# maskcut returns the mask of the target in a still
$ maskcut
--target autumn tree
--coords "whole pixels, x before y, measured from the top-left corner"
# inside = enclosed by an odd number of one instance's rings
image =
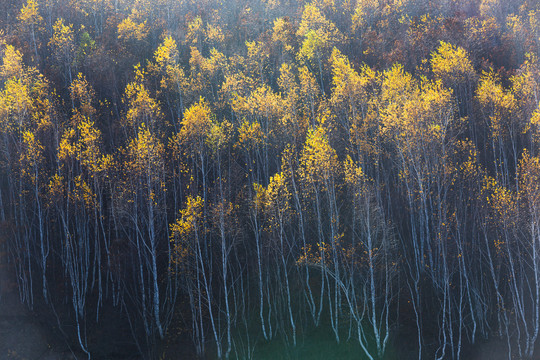
[[[20,24],[19,25],[23,32],[27,33],[30,38],[32,45],[34,53],[34,62],[39,63],[38,47],[38,43],[36,39],[38,31],[43,19],[39,12],[39,6],[36,0],[28,0],[26,4],[22,7],[19,14],[17,18]]]

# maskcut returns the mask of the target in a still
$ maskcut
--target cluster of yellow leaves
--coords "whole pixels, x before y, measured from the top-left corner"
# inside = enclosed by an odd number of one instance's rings
[[[511,91],[516,100],[516,109],[515,116],[512,116],[512,121],[519,124],[523,133],[530,132],[533,140],[537,145],[540,141],[540,115],[538,94],[540,94],[540,65],[537,56],[533,54],[526,54],[526,59],[520,68],[517,74],[510,78],[512,84]]]
[[[304,112],[311,115],[312,121],[314,121],[315,115],[315,106],[318,98],[320,94],[320,88],[314,75],[306,66],[303,66],[298,69],[299,70],[300,90],[300,94],[304,108]]]
[[[530,125],[533,130],[533,138],[536,144],[540,143],[540,106],[539,104],[539,108],[535,110],[531,117],[530,124]]]
[[[364,173],[361,167],[356,164],[352,158],[348,155],[344,163],[345,182],[352,188],[356,190],[362,190],[365,186],[366,178]]]
[[[21,23],[26,25],[31,24],[39,24],[43,19],[39,13],[39,6],[36,0],[28,0],[26,4],[21,9],[16,19]]]
[[[222,43],[225,39],[225,35],[222,29],[218,24],[214,24],[209,22],[205,24],[201,16],[197,16],[190,20],[187,24],[186,35],[186,43],[197,48],[201,49],[204,42],[208,42],[212,44],[218,44]]]
[[[139,41],[144,40],[148,34],[148,30],[146,26],[146,20],[139,23],[130,16],[126,18],[118,24],[118,28],[117,30],[119,39],[125,42],[136,40]]]
[[[264,42],[258,41],[246,41],[247,55],[245,64],[247,74],[253,78],[263,80],[265,76],[265,68],[269,58],[270,58],[270,49]]]
[[[23,72],[24,69],[23,66],[22,54],[11,45],[6,45],[3,52],[2,64],[0,67],[0,76],[5,80],[12,78],[22,78],[24,73]]]
[[[206,34],[208,41],[209,41],[214,44],[220,44],[225,40],[225,36],[220,26],[216,24],[215,25],[208,23],[207,25]]]
[[[353,117],[356,109],[361,108],[361,104],[355,104],[358,102],[366,102],[368,98],[368,91],[367,87],[376,81],[377,73],[366,65],[362,67],[360,75],[352,67],[347,57],[341,53],[338,49],[334,48],[330,60],[332,68],[332,94],[331,101],[335,107],[343,104],[349,107],[348,111]]]
[[[363,153],[373,155],[376,151],[376,145],[372,135],[378,132],[378,124],[376,110],[376,92],[373,90],[378,87],[379,78],[378,74],[367,65],[362,66],[359,73],[353,69],[348,58],[335,48],[330,59],[332,68],[332,93],[330,101],[334,109],[339,113],[349,129],[352,143]]]
[[[305,247],[302,247],[300,257],[296,260],[296,265],[301,266],[310,266],[329,267],[333,263],[332,250],[332,246],[324,242],[315,244],[315,249],[311,244],[307,244]]]
[[[297,56],[301,59],[313,60],[321,57],[323,52],[332,48],[342,40],[343,36],[334,24],[326,18],[316,5],[311,4],[307,4],[304,8],[301,21],[296,35],[305,39]]]
[[[280,70],[280,75],[278,79],[278,84],[282,94],[286,96],[291,102],[295,102],[298,98],[299,94],[299,89],[298,82],[294,73],[293,67],[287,63],[282,63]]]
[[[286,52],[292,52],[294,49],[295,39],[295,35],[293,27],[288,17],[281,17],[274,20],[272,32],[272,41],[280,44]]]
[[[68,66],[73,60],[75,50],[73,24],[65,25],[63,20],[65,19],[59,18],[53,26],[54,33],[52,38],[50,39],[49,44],[54,50],[55,57],[58,61],[65,62]]]
[[[255,193],[255,195],[253,198],[253,204],[257,212],[258,212],[264,209],[266,205],[267,199],[266,201],[267,197],[266,190],[264,186],[258,183],[253,183],[253,189]]]
[[[174,249],[175,255],[172,261],[177,264],[185,264],[185,261],[192,251],[190,243],[192,242],[193,238],[197,236],[202,218],[202,214],[204,202],[200,196],[194,197],[188,195],[186,202],[185,208],[180,210],[179,214],[180,216],[174,223],[170,225],[170,240],[174,245]]]
[[[51,115],[52,107],[49,95],[49,85],[42,75],[38,73],[36,69],[32,68],[23,70],[23,75],[20,77],[13,76],[4,83],[4,88],[0,93],[0,123],[8,132],[29,129],[40,129],[45,128],[51,125]]]
[[[196,16],[187,24],[187,28],[186,41],[192,45],[199,45],[204,37],[205,33],[202,19],[200,16]]]
[[[466,32],[468,39],[472,46],[474,48],[479,52],[485,51],[488,46],[489,42],[494,40],[496,36],[499,36],[500,29],[494,17],[489,17],[480,19],[477,17],[466,18],[465,22]]]
[[[493,212],[494,221],[500,221],[507,227],[518,224],[516,197],[512,191],[502,186],[493,178],[486,176],[484,179],[483,192],[487,194],[487,200]]]
[[[23,79],[12,78],[4,84],[4,89],[2,93],[2,100],[3,113],[8,116],[2,119],[4,123],[2,124],[5,129],[13,130],[17,128],[22,129],[27,126],[26,122],[28,121],[28,114],[32,105],[29,86]]]
[[[463,48],[454,46],[441,40],[440,45],[436,51],[432,53],[431,62],[431,68],[436,78],[441,79],[446,86],[454,86],[472,81],[475,77],[475,72],[471,61],[467,53]]]
[[[242,72],[238,72],[226,75],[220,91],[223,98],[232,106],[240,106],[238,110],[242,110],[244,108],[243,104],[244,104],[251,91],[253,91],[256,87],[255,82],[251,77],[247,76]]]
[[[244,149],[247,150],[255,149],[262,145],[266,140],[265,136],[261,128],[260,123],[256,122],[250,123],[246,120],[244,120],[238,131],[238,140],[237,144]]]
[[[127,148],[127,153],[130,160],[127,165],[130,171],[148,179],[160,181],[160,174],[164,164],[164,158],[165,150],[163,145],[159,139],[148,129],[144,123],[140,127],[136,138],[131,140]]]
[[[474,144],[470,141],[457,141],[456,146],[457,150],[461,153],[464,159],[457,165],[457,173],[466,181],[473,183],[475,183],[481,180],[481,174],[482,170],[478,161],[478,155],[477,150]],[[455,176],[452,181],[456,181],[457,179]]]
[[[527,109],[536,108],[538,104],[538,95],[540,92],[540,65],[538,61],[538,58],[535,54],[529,53],[525,55],[525,60],[516,74],[510,78],[512,85],[512,91],[519,103],[520,107]]]
[[[20,161],[22,165],[21,169],[24,177],[25,176],[30,179],[31,183],[35,183],[38,179],[36,179],[37,174],[36,168],[43,162],[44,158],[43,153],[44,149],[39,141],[32,132],[28,131],[23,131],[23,149],[20,156]]]
[[[76,105],[78,113],[87,119],[91,119],[96,114],[96,110],[93,105],[93,102],[95,98],[95,92],[84,76],[80,72],[76,79],[72,83],[70,87],[70,92],[71,98]]]
[[[476,97],[482,107],[483,113],[489,120],[489,125],[492,131],[492,136],[495,138],[508,136],[508,127],[512,114],[516,108],[516,100],[512,92],[503,88],[497,75],[492,72],[483,72],[476,93]]]
[[[112,161],[111,155],[103,155],[101,151],[102,142],[100,130],[95,128],[94,123],[85,119],[77,123],[76,127],[66,130],[61,139],[58,150],[58,156],[59,160],[66,162],[72,159],[78,161],[83,167],[89,171],[91,175],[100,174],[105,174],[110,168]]]
[[[210,58],[205,58],[196,47],[190,47],[190,58],[189,63],[191,72],[189,80],[189,89],[191,93],[203,96],[205,92],[220,70],[226,69],[226,59],[223,53],[220,52],[215,49],[210,49]]]
[[[83,178],[82,175],[79,175],[74,178],[73,185],[74,186],[70,188],[69,199],[76,204],[83,204],[87,210],[93,210],[97,205],[97,197],[87,183]]]
[[[162,44],[159,45],[154,54],[154,62],[149,64],[150,71],[161,76],[161,81],[160,83],[161,89],[179,93],[184,92],[187,88],[188,83],[184,71],[178,62],[179,60],[179,54],[176,42],[171,36],[167,36],[164,40]]]
[[[177,66],[178,62],[179,55],[176,42],[171,36],[167,36],[163,41],[163,43],[159,45],[154,54],[154,60],[157,66],[161,69],[165,68],[169,66]]]
[[[267,209],[274,212],[278,217],[283,217],[283,215],[289,208],[289,203],[291,195],[287,182],[286,175],[282,172],[275,174],[271,177],[266,191]]]
[[[282,108],[282,115],[280,121],[280,127],[281,131],[280,135],[284,140],[288,137],[293,137],[293,143],[302,138],[302,134],[306,134],[307,125],[307,121],[302,121],[302,115],[300,112],[302,106],[299,106],[300,92],[299,83],[295,71],[291,65],[287,63],[283,63],[280,69],[280,75],[278,79],[278,83],[282,98],[281,104]],[[308,104],[303,105],[308,106]]]
[[[146,124],[152,128],[156,126],[157,121],[162,117],[161,111],[158,103],[150,94],[144,83],[144,79],[145,73],[138,65],[135,70],[136,74],[135,80],[129,83],[126,87],[124,95],[123,102],[127,104],[128,110],[126,114],[126,119],[129,126],[136,128],[142,124]]]
[[[199,102],[192,105],[185,111],[181,123],[181,127],[180,131],[177,135],[175,140],[178,144],[183,146],[195,154],[200,155],[203,151],[207,136],[210,132],[213,126],[213,115],[208,105],[204,99],[200,98]]]
[[[531,156],[527,151],[524,151],[518,167],[518,175],[520,195],[526,202],[531,212],[535,213],[535,216],[540,215],[540,158]]]
[[[234,130],[232,125],[228,120],[224,120],[219,123],[218,122],[214,122],[211,127],[206,139],[206,144],[213,152],[215,154],[225,148],[230,142]]]
[[[405,104],[410,97],[417,96],[419,90],[417,81],[412,76],[412,75],[404,70],[402,65],[398,64],[397,63],[383,73],[381,89],[381,101],[383,116],[396,112]],[[389,119],[388,118],[387,123],[393,119]]]
[[[61,203],[65,200],[65,192],[64,179],[60,174],[56,174],[51,177],[47,188],[47,192],[48,206],[52,207]]]
[[[307,184],[316,188],[326,188],[329,183],[339,172],[339,164],[336,152],[329,144],[326,131],[321,125],[313,129],[309,129],[305,144],[300,159],[300,165],[299,174],[302,180]]]
[[[248,114],[253,116],[258,119],[277,119],[281,117],[282,113],[282,100],[280,96],[272,91],[272,89],[267,85],[257,87],[248,97],[243,97],[237,96],[232,103],[233,110],[241,114]]]
[[[430,144],[434,145],[442,144],[449,126],[454,117],[455,110],[452,90],[444,87],[440,81],[431,81],[425,80],[418,84],[411,75],[403,71],[402,67],[398,65],[385,72],[383,79],[381,99],[383,107],[382,112],[382,122],[383,126],[382,133],[393,136],[403,145],[409,144],[411,148],[406,148],[407,151],[422,151],[426,149],[425,145]]]

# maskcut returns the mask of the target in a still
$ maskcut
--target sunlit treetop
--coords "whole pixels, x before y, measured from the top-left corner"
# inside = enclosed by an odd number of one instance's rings
[[[333,104],[337,105],[343,103],[352,104],[358,102],[368,102],[368,91],[370,86],[373,86],[377,78],[376,72],[366,65],[362,66],[360,74],[351,65],[348,58],[339,51],[338,49],[334,48],[330,60],[332,68],[332,95],[331,100]]]
[[[455,86],[460,83],[465,83],[473,80],[475,76],[475,72],[471,61],[467,53],[463,48],[455,46],[441,40],[440,45],[436,51],[432,53],[431,60],[431,67],[435,76],[443,80],[446,84]]]
[[[181,128],[177,136],[178,142],[187,149],[191,150],[195,154],[202,154],[204,150],[208,135],[210,134],[214,124],[212,111],[204,99],[200,98],[199,102],[192,105],[185,111],[181,124]]]
[[[338,43],[343,39],[343,35],[335,25],[325,17],[315,5],[307,4],[304,9],[301,22],[296,35],[304,38],[304,40],[298,57],[305,57],[309,59],[320,57],[322,52],[330,48]]]
[[[22,54],[11,45],[6,45],[3,53],[2,64],[0,67],[0,76],[6,80],[10,78],[15,77],[20,78],[23,74],[23,65]]]
[[[148,30],[146,26],[146,20],[142,22],[138,22],[130,17],[126,17],[118,26],[118,39],[126,42],[132,40],[136,40],[140,41],[146,38],[148,34]]]
[[[303,181],[311,186],[327,189],[328,182],[335,177],[339,170],[339,164],[336,151],[330,146],[326,130],[320,125],[315,128],[309,130],[307,136],[300,160],[300,175]]]
[[[3,109],[7,117],[1,120],[6,121],[3,125],[10,130],[18,129],[23,130],[29,125],[29,116],[32,104],[30,90],[28,85],[20,79],[14,79],[14,78],[7,81],[4,85],[4,89],[2,93],[3,102],[2,103]]]
[[[497,74],[492,71],[486,72],[484,71],[480,79],[476,92],[476,97],[482,107],[482,111],[484,115],[489,121],[490,128],[494,137],[504,136],[508,135],[508,121],[511,121],[511,117],[517,105],[515,97],[513,93],[502,86],[500,78]]]
[[[65,25],[64,19],[60,18],[54,23],[53,28],[54,32],[53,37],[49,40],[49,45],[53,48],[56,59],[64,64],[64,65],[69,67],[74,59],[75,53],[75,35],[72,24]]]
[[[23,24],[28,24],[35,25],[40,23],[44,20],[39,13],[39,6],[36,0],[28,0],[26,4],[22,7],[19,14],[16,18]]]
[[[381,98],[382,102],[387,104],[390,106],[399,106],[400,104],[404,104],[407,98],[415,95],[418,90],[418,84],[411,74],[405,71],[402,65],[398,64],[394,64],[392,67],[384,72],[382,81]]]
[[[174,65],[178,62],[179,54],[176,42],[171,36],[167,36],[156,50],[154,54],[154,60],[158,67],[162,68],[169,66]]]

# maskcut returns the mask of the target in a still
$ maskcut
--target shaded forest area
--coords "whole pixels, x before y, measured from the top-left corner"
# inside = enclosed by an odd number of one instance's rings
[[[0,3],[0,246],[16,276],[21,301],[47,321],[76,352],[88,358],[266,358],[461,359],[474,358],[483,344],[497,344],[499,359],[538,358],[540,319],[540,6],[537,1],[473,0],[91,0],[5,0]]]

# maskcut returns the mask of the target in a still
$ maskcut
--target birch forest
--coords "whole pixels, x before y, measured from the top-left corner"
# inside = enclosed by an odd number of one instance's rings
[[[540,5],[534,0],[0,0],[0,252],[16,283],[19,300],[69,345],[77,359],[536,359],[540,354]]]

